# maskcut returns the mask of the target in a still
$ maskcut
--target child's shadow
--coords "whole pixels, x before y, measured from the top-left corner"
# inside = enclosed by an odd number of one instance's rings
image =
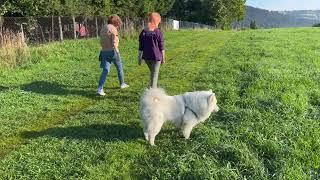
[[[131,126],[120,124],[95,124],[91,125],[83,126],[59,127],[51,128],[45,130],[39,131],[26,131],[21,133],[22,138],[30,138],[28,139],[36,138],[44,136],[49,136],[57,138],[62,138],[84,140],[92,139],[97,140],[101,140],[109,142],[124,141],[128,141],[140,138],[142,137],[142,132],[141,128],[137,125],[129,125]]]
[[[86,97],[95,99],[98,98],[94,91],[90,90],[85,90],[85,88],[79,87],[71,87],[57,83],[57,82],[38,81],[34,81],[34,82],[20,86],[22,90],[37,93],[47,95],[62,95],[60,96],[75,95],[84,96]]]

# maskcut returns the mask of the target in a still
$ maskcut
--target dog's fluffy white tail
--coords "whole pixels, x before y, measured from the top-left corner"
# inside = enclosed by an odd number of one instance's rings
[[[145,105],[149,105],[154,104],[158,102],[165,97],[166,97],[166,94],[164,90],[160,88],[149,88],[151,89],[146,89],[144,93],[141,98],[141,103]]]

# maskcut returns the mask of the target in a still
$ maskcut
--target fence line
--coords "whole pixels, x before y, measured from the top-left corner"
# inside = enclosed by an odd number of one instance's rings
[[[67,39],[89,38],[98,37],[101,28],[107,21],[107,17],[101,16],[73,16],[69,17],[65,16],[37,17],[0,17],[0,39],[1,35],[4,31],[8,31],[16,33],[22,33],[28,43],[43,43]],[[144,28],[147,23],[145,19],[139,18],[123,18],[123,24],[120,28],[121,33],[128,34],[136,33],[140,29]],[[198,23],[189,22],[185,21],[179,21],[178,27],[181,29],[194,28],[202,28],[213,29],[212,26],[205,25]],[[161,24],[161,28],[166,30],[169,29],[173,29],[174,20],[170,19],[164,18]]]

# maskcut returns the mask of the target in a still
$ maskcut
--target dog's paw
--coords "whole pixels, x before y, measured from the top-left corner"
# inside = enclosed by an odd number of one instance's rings
[[[182,132],[183,136],[186,140],[190,138],[190,133],[188,132]]]

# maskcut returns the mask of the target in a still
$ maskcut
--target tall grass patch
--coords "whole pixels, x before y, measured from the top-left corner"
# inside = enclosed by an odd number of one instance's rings
[[[28,62],[29,58],[29,50],[22,33],[14,33],[10,31],[5,31],[0,33],[0,68],[3,69],[14,68],[22,65],[27,62]]]

